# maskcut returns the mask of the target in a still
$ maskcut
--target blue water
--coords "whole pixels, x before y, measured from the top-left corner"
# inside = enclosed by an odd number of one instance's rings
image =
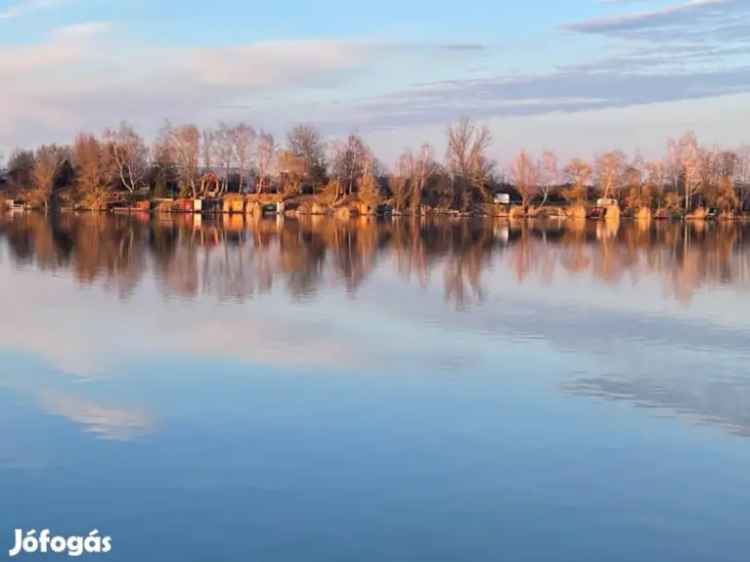
[[[94,528],[113,538],[113,552],[91,557],[117,561],[383,561],[500,560],[745,561],[750,548],[744,517],[750,498],[749,252],[744,227],[621,226],[602,235],[599,226],[360,222],[311,224],[288,221],[239,224],[118,218],[17,216],[0,218],[0,429],[0,558],[13,546],[13,529],[51,529],[55,535],[85,535]]]

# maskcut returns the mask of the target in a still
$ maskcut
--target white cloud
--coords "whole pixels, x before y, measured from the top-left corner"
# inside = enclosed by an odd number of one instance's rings
[[[7,20],[17,18],[33,12],[57,6],[65,2],[65,0],[22,0],[0,11],[0,20]]]
[[[606,34],[619,34],[667,27],[671,28],[685,26],[693,27],[712,22],[721,22],[734,15],[735,12],[743,12],[747,10],[748,6],[745,0],[691,0],[685,3],[667,5],[657,9],[591,19],[565,25],[564,29],[583,33]]]
[[[223,107],[273,103],[281,115],[285,101],[315,92],[332,91],[375,59],[377,47],[354,41],[297,40],[253,43],[213,48],[179,48],[137,44],[113,32],[114,26],[108,22],[89,22],[53,30],[45,40],[32,44],[4,45],[0,53],[0,105],[5,109],[0,116],[0,146],[30,145],[42,142],[66,142],[79,127],[96,131],[122,119],[132,120],[137,124],[157,127],[164,119],[210,121],[226,117]]]
[[[273,41],[233,47],[190,50],[182,53],[184,67],[198,80],[215,85],[258,87],[274,87],[304,83],[324,72],[353,69],[368,56],[367,47],[359,44],[339,41]]]
[[[112,22],[104,21],[95,21],[91,22],[85,22],[62,27],[52,30],[52,37],[75,39],[85,38],[108,32],[112,30],[113,26]]]

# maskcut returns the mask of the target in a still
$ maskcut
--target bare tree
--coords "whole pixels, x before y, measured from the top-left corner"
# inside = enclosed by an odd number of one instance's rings
[[[625,193],[623,200],[625,207],[632,209],[638,209],[642,207],[650,208],[653,194],[651,184],[647,181],[644,185],[643,178],[643,166],[640,160],[636,159],[632,164],[625,167],[622,173],[621,187],[624,187]]]
[[[740,158],[738,153],[730,150],[724,150],[718,147],[713,150],[713,156],[711,159],[713,163],[713,172],[720,177],[734,177],[737,169],[740,164]]]
[[[379,204],[382,198],[382,193],[379,178],[382,174],[382,169],[377,159],[371,158],[366,161],[364,172],[357,184],[358,199],[370,205],[375,205]]]
[[[540,181],[539,181],[542,198],[540,205],[542,208],[546,203],[552,189],[560,183],[560,173],[558,167],[558,160],[556,154],[550,150],[546,150],[543,155],[540,167]]]
[[[421,205],[424,191],[428,183],[438,172],[440,167],[434,158],[434,150],[430,144],[424,143],[420,148],[416,162],[416,166],[413,184],[412,205],[414,207]]]
[[[737,165],[735,169],[735,184],[737,189],[740,202],[740,207],[744,208],[747,202],[748,194],[750,191],[750,145],[741,146],[737,151]]]
[[[737,209],[741,203],[733,184],[731,176],[727,175],[722,175],[719,180],[716,190],[716,194],[714,204],[721,212],[731,212]]]
[[[584,199],[587,187],[592,175],[592,169],[590,165],[581,159],[575,158],[568,163],[563,171],[569,186],[563,193],[566,199],[570,201],[579,202]]]
[[[168,122],[162,132],[169,150],[171,158],[175,165],[183,193],[188,193],[194,198],[198,196],[198,190],[200,142],[200,133],[195,125],[184,125],[174,128]]]
[[[538,164],[529,156],[526,150],[521,150],[513,160],[511,173],[514,185],[521,196],[523,208],[527,208],[531,199],[536,195],[539,183],[539,179],[540,173]]]
[[[325,177],[326,171],[325,144],[322,140],[319,131],[314,127],[307,125],[298,125],[288,132],[287,137],[287,141],[289,148],[296,157],[300,158],[305,162],[306,168],[306,173],[315,186],[322,183]]]
[[[480,200],[487,200],[489,196],[487,186],[494,164],[487,156],[487,151],[492,142],[492,135],[486,126],[478,127],[468,118],[462,118],[448,128],[448,146],[446,159],[454,184],[458,196],[464,209],[469,205],[469,194]]]
[[[239,191],[243,192],[244,183],[249,175],[253,149],[257,136],[255,129],[251,126],[244,123],[240,123],[232,127],[229,132],[233,151],[234,160],[237,164],[239,176]]]
[[[201,154],[201,165],[204,172],[212,172],[214,167],[215,155],[216,149],[215,144],[217,132],[213,129],[203,129],[201,136],[201,146],[200,150]]]
[[[407,178],[403,171],[388,177],[388,187],[392,195],[393,207],[395,212],[400,213],[406,205],[409,193],[409,186]],[[399,162],[402,161],[400,157]]]
[[[703,178],[703,160],[695,133],[687,132],[677,141],[670,139],[668,147],[671,174],[676,190],[681,186],[684,194],[684,212],[689,212],[693,196],[699,191]]]
[[[256,152],[256,167],[258,171],[259,178],[258,183],[258,193],[262,193],[269,178],[276,153],[275,140],[272,134],[267,132],[261,131],[258,137]]]
[[[714,149],[701,149],[701,178],[702,199],[706,205],[717,208],[723,212],[733,211],[739,206],[741,202],[733,182],[740,162],[740,156],[735,152],[715,147]]]
[[[621,151],[617,150],[605,153],[597,157],[595,165],[596,178],[603,198],[608,198],[616,196],[617,192],[621,186],[624,174],[626,163],[626,155]]]
[[[338,144],[335,148],[333,160],[333,170],[338,180],[338,184],[336,198],[353,193],[358,180],[365,175],[371,170],[372,162],[373,158],[369,148],[359,136],[355,134],[350,134],[346,141]]]
[[[149,182],[156,196],[167,196],[170,192],[171,187],[178,183],[178,175],[177,166],[174,159],[174,152],[171,147],[171,143],[169,137],[170,126],[166,123],[159,132],[150,150],[151,156],[151,165],[149,173]]]
[[[402,211],[410,197],[414,197],[416,193],[410,193],[413,189],[413,184],[414,180],[417,175],[417,159],[411,149],[407,149],[401,155],[397,163],[398,181],[391,181],[389,186],[394,195],[394,206],[397,211]],[[412,207],[416,207],[418,203],[412,201]]]
[[[220,192],[226,192],[229,185],[231,171],[234,158],[234,150],[231,127],[225,123],[221,122],[215,133],[214,140],[214,153],[218,166],[223,170]]]
[[[60,147],[53,145],[46,145],[37,149],[34,160],[34,165],[32,171],[34,194],[44,205],[47,208],[54,191],[56,179],[64,159],[64,151]]]
[[[116,172],[116,164],[111,155],[111,151],[93,135],[83,133],[78,135],[73,145],[72,154],[76,176],[76,184],[80,192],[90,197],[92,202],[96,204],[103,203],[105,195],[111,184],[113,176]]]
[[[653,160],[645,164],[646,174],[646,181],[649,185],[652,192],[655,194],[658,207],[662,207],[664,203],[664,199],[667,176],[667,167],[663,161],[659,160]]]
[[[287,149],[285,150],[278,150],[276,159],[278,171],[281,177],[281,187],[284,194],[288,193],[299,192],[301,187],[303,178],[306,176],[307,166],[304,160],[300,157],[296,156],[292,150]]]
[[[134,193],[143,186],[148,170],[148,161],[149,151],[143,140],[128,123],[122,122],[118,130],[105,130],[104,138],[110,145],[121,183],[130,193]]]
[[[33,151],[16,149],[11,154],[7,164],[7,174],[10,184],[14,189],[21,190],[31,188],[33,183],[33,171],[35,164],[35,157]]]
[[[439,167],[433,156],[434,152],[433,148],[428,143],[424,143],[420,148],[416,155],[410,150],[405,151],[401,156],[398,163],[399,174],[404,180],[404,187],[408,186],[410,193],[403,195],[410,198],[412,208],[416,209],[421,205],[424,191],[429,181],[438,172]]]

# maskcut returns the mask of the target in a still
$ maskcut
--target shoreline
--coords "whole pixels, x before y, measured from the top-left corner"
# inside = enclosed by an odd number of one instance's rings
[[[506,213],[463,212],[451,210],[434,210],[418,213],[373,212],[369,213],[350,212],[341,213],[331,210],[324,212],[302,212],[295,210],[286,210],[282,212],[268,209],[258,213],[216,210],[192,210],[127,207],[114,207],[107,209],[60,207],[42,208],[16,205],[3,207],[1,212],[12,214],[54,214],[128,216],[137,216],[153,218],[161,216],[170,216],[193,217],[200,219],[231,217],[257,220],[264,219],[303,219],[307,218],[326,219],[342,222],[359,219],[423,220],[430,219],[465,220],[499,220],[511,222],[543,222],[554,223],[581,222],[616,224],[623,222],[642,224],[661,223],[750,223],[750,215],[745,215],[730,217],[694,217],[690,216],[654,217],[644,219],[634,216],[622,215],[614,219],[598,216],[567,216],[561,215],[549,216],[542,214],[537,216]]]
[[[92,207],[79,204],[56,204],[46,207],[32,204],[22,198],[6,199],[0,203],[0,212],[36,212],[91,213],[126,215],[138,214],[161,215],[195,215],[203,217],[227,215],[253,217],[324,217],[342,220],[361,217],[400,218],[421,218],[434,217],[460,219],[500,219],[526,221],[595,221],[610,222],[629,221],[643,223],[654,221],[681,222],[750,222],[750,214],[711,214],[701,207],[688,214],[660,209],[655,210],[644,208],[621,211],[619,206],[600,207],[590,202],[570,206],[552,205],[525,209],[518,205],[500,205],[488,203],[467,211],[445,208],[437,208],[423,205],[418,209],[398,211],[393,208],[389,201],[369,203],[356,199],[346,199],[339,202],[330,203],[311,196],[301,196],[284,199],[276,194],[265,196],[230,194],[222,197],[206,198],[154,198],[137,200],[128,205],[121,202],[109,202],[99,207]]]

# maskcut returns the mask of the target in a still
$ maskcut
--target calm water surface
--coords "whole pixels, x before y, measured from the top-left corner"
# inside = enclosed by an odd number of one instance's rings
[[[750,555],[750,304],[750,228],[736,224],[510,224],[506,222],[269,220],[121,217],[0,215],[0,549],[0,559],[13,544],[12,529],[50,529],[61,535],[86,534],[94,528],[113,537],[112,561],[589,561],[746,561]]]

